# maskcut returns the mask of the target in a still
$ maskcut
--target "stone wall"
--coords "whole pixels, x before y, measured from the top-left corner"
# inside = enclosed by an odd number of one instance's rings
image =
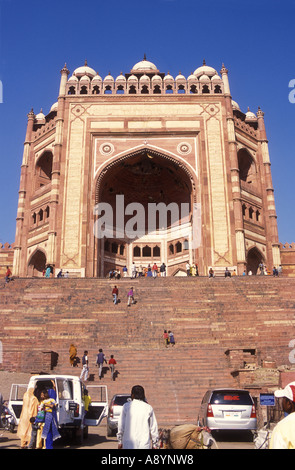
[[[14,248],[14,244],[10,245],[9,243],[1,244],[0,242],[0,278],[4,277],[7,269],[8,265],[12,271],[13,264]]]
[[[295,244],[294,242],[292,243],[285,243],[284,246],[281,242],[280,247],[281,263],[283,270],[283,274],[289,277],[295,277]]]

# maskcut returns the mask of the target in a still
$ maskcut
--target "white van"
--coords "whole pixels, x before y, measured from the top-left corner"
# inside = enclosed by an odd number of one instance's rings
[[[59,431],[62,436],[68,434],[75,436],[78,430],[82,439],[88,435],[88,426],[98,426],[102,420],[108,413],[108,399],[107,386],[103,385],[89,385],[85,386],[79,377],[67,375],[35,375],[30,378],[29,384],[13,384],[11,388],[10,397],[8,407],[12,413],[18,425],[22,407],[23,394],[26,390],[33,387],[36,390],[41,390],[53,388],[53,383],[56,391],[56,406],[58,426]],[[83,398],[86,387],[91,399],[91,404],[88,411],[85,416],[85,410]]]

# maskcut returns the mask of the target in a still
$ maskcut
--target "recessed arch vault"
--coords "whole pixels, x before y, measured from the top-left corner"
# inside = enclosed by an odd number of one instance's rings
[[[115,201],[118,196],[124,196],[125,209],[135,203],[140,203],[144,209],[145,227],[147,227],[150,206],[162,203],[166,206],[168,215],[167,226],[163,227],[158,220],[156,230],[162,230],[161,245],[147,229],[142,237],[136,237],[137,248],[135,253],[140,253],[144,245],[150,246],[152,253],[161,253],[161,261],[169,265],[167,240],[173,240],[174,230],[177,225],[172,223],[173,218],[170,209],[176,205],[188,207],[187,218],[179,218],[181,224],[186,225],[186,231],[184,236],[189,237],[190,226],[192,217],[192,206],[198,201],[197,186],[197,176],[194,170],[185,160],[151,148],[146,147],[129,151],[125,154],[107,161],[100,169],[96,176],[93,195],[93,203],[94,207],[103,202],[115,207]],[[101,241],[94,239],[94,264],[99,266],[95,275],[105,275],[112,267],[125,263],[130,266],[133,259],[132,241],[128,240],[122,236],[117,242],[125,258],[120,258],[119,253],[103,253]],[[188,250],[178,253],[179,260],[185,257],[188,262]],[[136,257],[136,262],[140,263],[142,260]],[[129,222],[125,218],[125,225]],[[152,262],[152,256],[150,260],[143,260]]]

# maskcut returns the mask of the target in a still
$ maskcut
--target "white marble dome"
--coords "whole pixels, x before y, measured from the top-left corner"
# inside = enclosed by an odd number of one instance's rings
[[[202,66],[197,68],[194,72],[194,76],[195,74],[198,78],[202,76],[202,75],[206,75],[209,77],[213,77],[214,75],[218,75],[217,71],[213,68],[207,65],[206,65],[205,61],[204,61]]]
[[[143,60],[139,62],[134,65],[131,71],[131,73],[158,73],[159,71],[156,65],[144,58]]]
[[[86,75],[87,76],[90,78],[92,78],[96,75],[96,71],[88,66],[87,63],[87,61],[86,60],[84,66],[78,67],[73,73],[73,75],[79,78],[80,78]]]

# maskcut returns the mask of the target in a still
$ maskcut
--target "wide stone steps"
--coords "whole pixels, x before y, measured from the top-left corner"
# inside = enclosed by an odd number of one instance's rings
[[[18,279],[0,289],[1,340],[3,352],[2,369],[39,372],[42,354],[47,351],[53,351],[59,356],[53,372],[79,375],[82,369],[69,367],[68,350],[71,343],[75,343],[81,358],[85,349],[89,350],[91,384],[99,384],[98,371],[94,364],[98,348],[102,347],[107,357],[113,354],[118,362],[118,375],[114,383],[110,379],[110,372],[107,370],[102,382],[108,384],[109,394],[129,392],[133,384],[140,383],[145,387],[148,399],[155,408],[162,423],[166,420],[172,423],[190,421],[195,417],[202,396],[209,386],[235,386],[237,382],[231,374],[232,368],[225,351],[242,349],[255,351],[260,361],[269,357],[279,365],[288,363],[289,341],[294,338],[295,314],[295,279],[252,276],[254,277],[225,279],[188,278],[126,279],[115,281],[100,279]],[[165,349],[162,337],[164,329],[173,331],[176,341],[176,347]],[[132,284],[134,288],[136,304],[127,308],[127,292]],[[113,306],[111,292],[115,283],[119,289],[120,304]]]
[[[145,388],[147,398],[154,408],[159,422],[162,426],[166,424],[178,424],[182,422],[196,422],[199,404],[209,384],[214,387],[221,386],[225,383],[234,386],[234,382],[228,371],[224,370],[226,364],[225,360],[217,366],[214,360],[208,361],[210,351],[202,350],[192,351],[188,348],[177,349],[178,345],[174,347],[164,348],[158,357],[150,356],[147,349],[129,352],[118,350],[105,350],[107,361],[112,353],[118,362],[116,368],[118,372],[115,381],[111,381],[111,375],[107,365],[104,365],[104,374],[101,381],[98,377],[98,369],[94,366],[97,351],[89,351],[89,358],[90,378],[89,385],[103,384],[108,386],[109,400],[115,393],[129,393],[133,385],[140,384]],[[81,373],[81,368],[75,368],[64,365],[68,358],[68,354],[64,350],[62,358],[63,367],[59,366],[55,369],[56,373],[62,372],[77,375]]]

